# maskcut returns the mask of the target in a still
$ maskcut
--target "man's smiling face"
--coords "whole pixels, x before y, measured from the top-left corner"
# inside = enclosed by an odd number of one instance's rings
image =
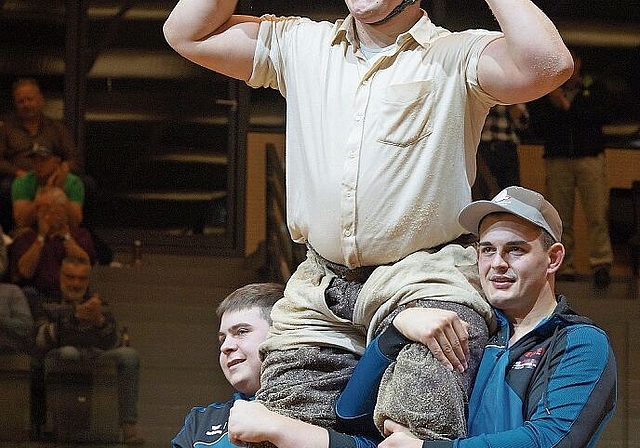
[[[269,326],[262,313],[260,308],[251,308],[224,312],[222,316],[218,336],[220,344],[219,362],[222,370],[229,383],[238,391],[249,395],[255,394],[260,386],[260,379],[261,363],[258,351],[258,347],[266,338]]]

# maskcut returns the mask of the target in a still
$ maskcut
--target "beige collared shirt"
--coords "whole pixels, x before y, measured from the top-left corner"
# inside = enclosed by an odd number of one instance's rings
[[[485,116],[495,100],[482,91],[477,81],[476,70],[479,56],[484,47],[502,34],[480,30],[453,33],[432,24],[426,15],[411,29],[397,38],[395,50],[367,60],[358,47],[351,16],[333,24],[301,18],[282,18],[263,16],[249,86],[277,88],[287,100],[286,131],[287,224],[294,242],[310,243],[323,258],[351,267],[385,264],[396,261],[418,250],[433,247],[456,238],[464,232],[457,222],[457,214],[471,199],[470,187],[475,179],[475,154]]]

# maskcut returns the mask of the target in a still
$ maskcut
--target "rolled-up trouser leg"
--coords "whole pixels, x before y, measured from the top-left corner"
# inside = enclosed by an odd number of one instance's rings
[[[447,370],[431,353],[426,347],[418,343],[408,345],[402,349],[396,361],[388,367],[382,378],[374,414],[374,421],[381,433],[385,419],[390,419],[409,428],[414,435],[423,440],[442,440],[466,436],[466,419],[468,400],[488,336],[487,324],[483,317],[469,307],[452,302],[444,302],[432,300],[418,300],[407,305],[447,309],[455,312],[469,324],[469,342],[470,356],[468,360],[468,367],[463,374]],[[404,306],[400,306],[386,321],[387,325],[391,320]]]
[[[327,428],[334,426],[336,421],[334,405],[352,373],[358,359],[358,355],[338,349],[326,347],[302,347],[294,350],[272,351],[267,354],[262,364],[261,387],[256,396],[256,400],[261,402],[269,409],[277,413]],[[253,448],[274,447],[271,443],[249,444]]]
[[[269,352],[263,362],[261,380],[262,386],[256,397],[270,409],[284,415],[324,427],[332,427],[336,421],[334,406],[338,396],[350,377],[358,358],[355,354],[338,349],[326,347],[303,347],[293,350]]]

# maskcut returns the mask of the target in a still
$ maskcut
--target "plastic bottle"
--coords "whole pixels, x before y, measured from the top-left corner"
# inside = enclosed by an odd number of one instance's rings
[[[124,326],[121,331],[120,337],[119,346],[124,347],[129,347],[130,345],[130,337],[128,331],[128,327]]]

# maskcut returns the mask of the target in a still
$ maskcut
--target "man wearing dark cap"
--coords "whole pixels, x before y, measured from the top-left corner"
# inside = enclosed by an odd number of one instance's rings
[[[446,448],[511,446],[523,448],[546,446],[585,447],[594,445],[616,407],[616,361],[606,333],[587,318],[578,315],[570,309],[566,297],[555,293],[555,276],[564,259],[565,249],[561,242],[562,223],[556,209],[538,193],[521,187],[507,187],[490,201],[476,201],[463,208],[459,215],[459,222],[467,230],[479,236],[478,249],[478,266],[482,287],[497,316],[498,330],[490,339],[485,349],[468,407],[468,437],[449,441],[423,441],[416,438],[402,426],[390,420],[385,421],[384,427],[387,437],[378,448]],[[337,413],[341,414],[340,403],[347,403],[351,406],[367,402],[362,390],[375,390],[376,369],[357,369],[338,404]],[[403,310],[403,320],[395,319],[394,326],[409,338],[418,340],[420,336],[419,316],[408,317],[415,309]],[[374,347],[389,347],[384,335],[372,343],[359,363],[372,367],[371,356],[381,359]]]
[[[32,227],[36,224],[38,208],[45,203],[49,204],[53,201],[63,205],[67,211],[70,225],[77,226],[82,222],[84,194],[84,185],[79,177],[69,172],[69,166],[64,158],[64,154],[59,150],[35,143],[28,155],[33,160],[33,169],[21,176],[14,179],[12,186],[12,197],[14,220],[17,229],[24,227]]]

